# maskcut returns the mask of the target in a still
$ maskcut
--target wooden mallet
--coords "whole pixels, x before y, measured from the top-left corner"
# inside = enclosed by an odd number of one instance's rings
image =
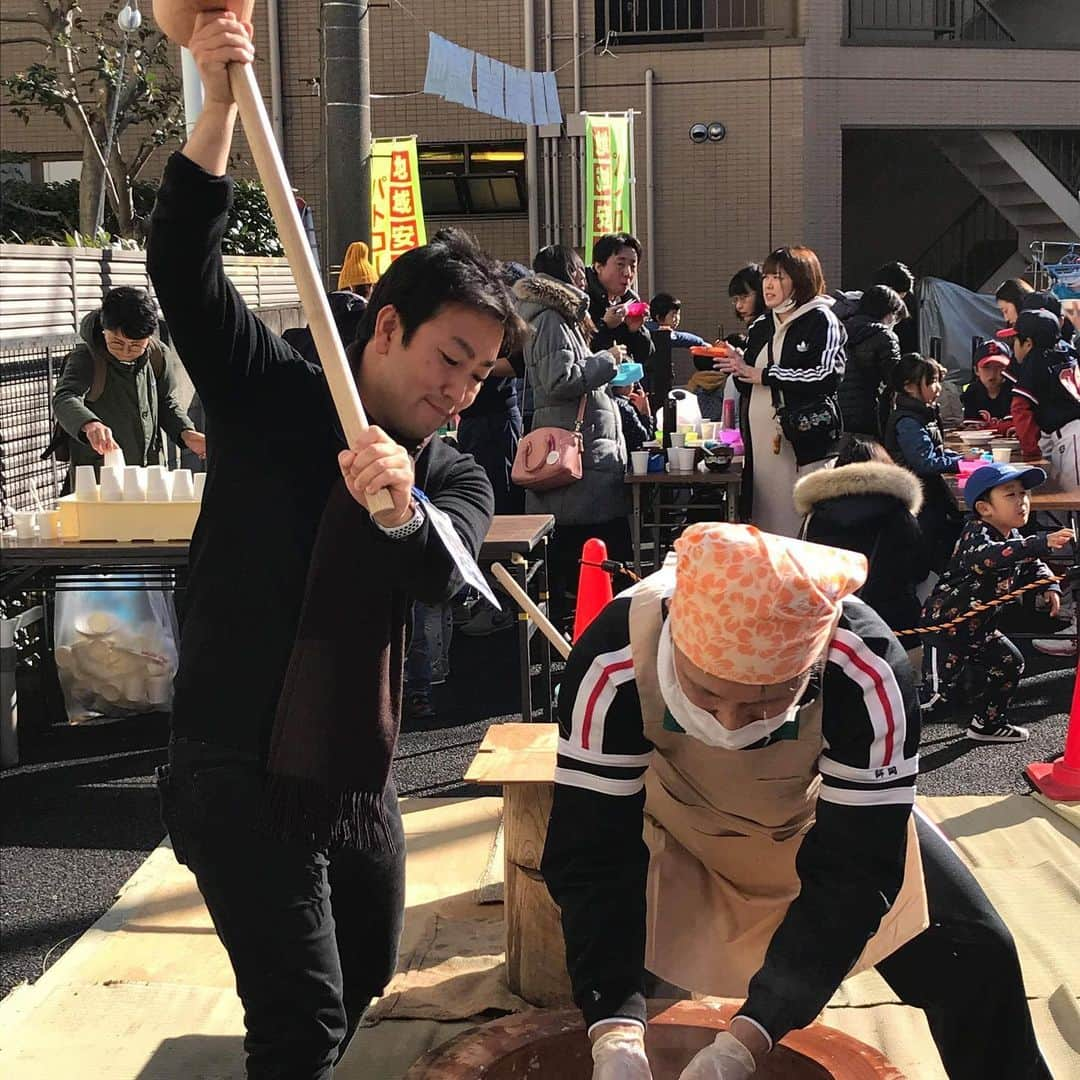
[[[246,64],[231,64],[228,70],[233,97],[290,267],[344,434],[351,448],[358,437],[369,425],[316,268],[252,67]],[[254,0],[153,0],[154,18],[163,32],[175,43],[185,47],[193,35],[198,15],[229,10],[244,22],[251,22]],[[364,499],[371,513],[393,509],[389,492],[381,491]]]

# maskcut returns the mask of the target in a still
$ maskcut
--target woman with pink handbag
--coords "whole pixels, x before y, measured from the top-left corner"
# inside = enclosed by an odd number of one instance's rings
[[[526,513],[551,513],[557,521],[549,555],[553,613],[558,620],[573,610],[565,595],[576,590],[578,563],[584,541],[592,536],[606,541],[610,558],[630,559],[631,545],[625,479],[627,456],[617,404],[607,389],[625,355],[622,345],[591,354],[581,327],[588,310],[584,265],[574,249],[558,245],[542,248],[533,262],[535,276],[519,281],[514,289],[520,312],[532,330],[525,347],[526,379],[532,386],[535,411],[532,432],[520,443],[513,479],[526,488]]]

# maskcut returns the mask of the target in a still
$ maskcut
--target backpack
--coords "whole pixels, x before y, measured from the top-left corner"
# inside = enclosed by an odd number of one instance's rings
[[[43,461],[53,456],[58,463],[70,463],[69,435],[55,419],[50,440],[40,457]],[[107,374],[107,362],[98,350],[90,349],[94,365],[91,385],[83,400],[93,402],[99,399],[104,390]],[[165,353],[158,341],[151,341],[147,348],[149,353],[149,361],[156,380],[160,380],[165,372]],[[76,349],[65,356],[57,373],[57,381],[61,377],[66,366],[68,359]],[[81,345],[76,348],[89,348],[89,346]]]

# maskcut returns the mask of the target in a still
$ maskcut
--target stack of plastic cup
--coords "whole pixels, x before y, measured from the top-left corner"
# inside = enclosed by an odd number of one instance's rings
[[[173,472],[172,501],[194,501],[195,493],[191,469],[178,469]]]
[[[76,466],[74,493],[78,501],[98,501],[99,497],[98,485],[94,466],[90,465]]]
[[[100,501],[122,501],[124,497],[124,489],[123,468],[113,465],[106,465],[101,468]]]
[[[145,469],[137,466],[126,466],[124,470],[123,493],[124,501],[145,501],[147,497],[146,478]]]
[[[161,502],[171,500],[172,477],[166,467],[159,465],[147,467],[147,479],[146,496],[148,501]]]

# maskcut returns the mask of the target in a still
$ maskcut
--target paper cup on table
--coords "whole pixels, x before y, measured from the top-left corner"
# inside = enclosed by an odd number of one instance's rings
[[[78,501],[98,501],[99,494],[95,468],[91,465],[76,466],[74,493]]]
[[[1002,448],[992,448],[992,454],[994,462],[1003,463],[1007,463],[1011,462],[1012,456],[1012,449],[1008,447]]]
[[[13,511],[13,516],[14,526],[17,538],[22,539],[32,539],[37,536],[36,515],[35,511]]]
[[[195,497],[192,473],[190,469],[178,469],[173,472],[172,495],[172,501],[192,501]]]
[[[676,432],[671,434],[671,448],[681,448],[685,447],[686,441],[686,432]]]
[[[155,705],[162,705],[168,703],[172,687],[172,676],[166,675],[149,676],[146,680],[146,692],[149,703]]]
[[[714,440],[717,426],[716,422],[706,421],[701,421],[701,437],[703,441],[710,441]]]
[[[634,475],[644,475],[648,472],[649,451],[645,450],[631,452],[631,457],[632,471]]]
[[[200,472],[193,475],[194,496],[196,500],[201,501],[203,496],[206,482],[206,472]]]
[[[104,466],[101,470],[100,499],[104,501],[116,502],[124,500],[124,473],[122,468],[115,466]]]
[[[149,501],[162,502],[171,500],[172,478],[168,470],[163,466],[158,465],[147,467],[147,473],[146,496]]]
[[[680,471],[685,472],[692,472],[695,464],[696,451],[692,446],[679,450],[680,466]]]

